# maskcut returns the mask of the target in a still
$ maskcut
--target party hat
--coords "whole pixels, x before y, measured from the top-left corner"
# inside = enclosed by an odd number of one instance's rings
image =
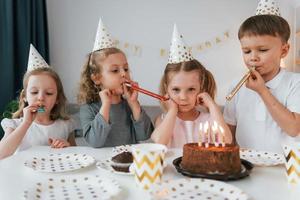
[[[168,63],[172,64],[188,61],[195,59],[193,58],[189,49],[185,44],[183,40],[183,36],[179,34],[177,28],[176,24],[174,24],[174,27],[172,39],[170,49],[168,61]]]
[[[109,48],[115,47],[113,41],[113,40],[110,35],[102,21],[100,17],[98,25],[97,32],[94,44],[93,51],[102,50],[100,49]]]
[[[279,8],[275,0],[260,0],[260,1],[256,10],[256,15],[275,15],[280,16],[280,13]]]
[[[29,58],[28,59],[27,71],[31,71],[38,68],[48,68],[49,66],[43,58],[32,44],[30,44]]]

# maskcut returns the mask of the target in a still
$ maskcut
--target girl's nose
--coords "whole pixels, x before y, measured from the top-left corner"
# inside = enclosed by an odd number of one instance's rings
[[[120,72],[122,77],[125,77],[126,75],[126,71],[123,69],[121,69]]]
[[[180,100],[185,100],[186,98],[186,93],[184,92],[180,92],[179,96]]]
[[[43,101],[44,99],[44,94],[40,93],[42,94],[39,94],[38,99],[39,101]]]

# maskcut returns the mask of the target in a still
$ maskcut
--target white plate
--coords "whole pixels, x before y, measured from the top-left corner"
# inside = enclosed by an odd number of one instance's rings
[[[35,199],[54,199],[56,200],[61,199],[65,200],[67,199],[71,200],[78,199],[86,199],[90,200],[97,199],[110,199],[116,196],[121,192],[121,188],[117,181],[106,178],[101,177],[101,178],[97,175],[91,176],[69,177],[71,176],[50,178],[48,180],[41,182],[37,183],[33,186],[24,191],[24,196],[23,194],[24,199],[28,200]]]
[[[156,200],[171,200],[178,199],[182,200],[187,199],[189,200],[194,199],[203,199],[224,200],[224,199],[231,200],[235,200],[237,199],[242,200],[246,200],[250,199],[248,195],[240,190],[240,189],[232,185],[224,183],[224,182],[207,179],[176,179],[178,180],[166,181],[159,184],[154,185],[151,191],[150,190],[151,199]]]
[[[284,155],[282,154],[274,153],[272,152],[260,151],[248,149],[241,149],[240,152],[240,156],[241,158],[249,161],[255,165],[262,166],[272,166],[277,165],[284,164],[285,160]]]
[[[50,154],[42,157],[40,156],[33,157],[32,159],[25,161],[24,165],[37,171],[44,172],[50,172],[54,173],[61,172],[71,171],[83,168],[91,165],[95,162],[94,158],[88,155],[84,154],[68,153],[64,153],[66,154]]]
[[[123,152],[132,152],[131,147],[133,145],[120,145],[122,146],[117,146],[112,149],[112,157]]]
[[[134,175],[134,173],[132,171],[128,172],[122,172],[114,170],[111,166],[111,163],[113,163],[109,160],[105,160],[103,161],[99,161],[96,163],[96,167],[99,169],[103,169],[110,172],[117,174],[124,175]]]

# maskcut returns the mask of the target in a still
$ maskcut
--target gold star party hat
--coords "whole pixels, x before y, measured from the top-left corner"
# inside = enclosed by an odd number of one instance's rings
[[[31,71],[38,68],[49,68],[49,66],[43,58],[32,44],[30,44],[29,58],[28,59],[27,71]]]
[[[170,49],[168,61],[169,64],[173,64],[182,62],[187,61],[193,60],[195,58],[193,58],[189,49],[185,44],[183,40],[183,36],[179,34],[176,24],[174,24],[174,27],[172,39]]]
[[[260,0],[260,1],[256,10],[256,15],[275,15],[280,16],[280,13],[279,8],[275,0]]]
[[[100,49],[109,48],[115,47],[114,44],[113,40],[110,35],[102,21],[101,18],[99,20],[98,27],[94,44],[93,51],[102,50]]]

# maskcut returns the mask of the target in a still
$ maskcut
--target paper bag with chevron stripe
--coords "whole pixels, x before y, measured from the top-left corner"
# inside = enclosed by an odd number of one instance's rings
[[[163,168],[165,155],[167,148],[165,145],[149,143],[146,143],[142,144],[132,145],[132,152],[134,160],[133,163],[133,167],[135,176],[135,180],[138,186],[142,188],[147,190],[148,189],[154,184],[152,183],[157,183],[161,181],[162,176],[163,172]]]
[[[300,189],[300,143],[293,143],[289,144],[284,144],[283,147],[284,152],[286,160],[285,165],[286,166],[288,182],[294,185],[298,185]]]

